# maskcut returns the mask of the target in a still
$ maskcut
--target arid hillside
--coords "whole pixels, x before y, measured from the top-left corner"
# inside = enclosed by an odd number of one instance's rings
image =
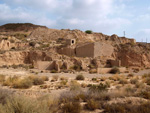
[[[73,30],[65,29],[59,30],[31,24],[7,24],[0,27],[0,113],[74,113],[150,113],[150,47],[150,43],[137,43],[136,40],[124,37],[120,37],[114,34],[110,36],[100,33],[95,33],[89,30],[84,32],[79,30]]]
[[[36,25],[29,23],[23,23],[25,24],[21,23],[10,23],[0,26],[0,32],[11,32],[24,31],[25,32],[34,30],[39,27],[46,28],[48,27],[37,25]]]
[[[120,37],[114,34],[110,36],[100,33],[96,33],[91,31],[89,32],[84,32],[79,30],[75,30],[63,29],[62,30],[52,29],[42,26],[27,23],[25,24],[7,24],[0,27],[0,66],[23,65],[33,65],[31,66],[40,70],[46,70],[60,72],[65,71],[69,72],[74,71],[84,71],[94,73],[105,73],[109,72],[110,68],[117,66],[117,67],[131,68],[138,69],[139,70],[145,68],[150,68],[150,61],[149,57],[150,55],[149,51],[150,47],[148,43],[136,43],[135,39],[132,39],[124,37]],[[102,69],[106,67],[107,69]]]

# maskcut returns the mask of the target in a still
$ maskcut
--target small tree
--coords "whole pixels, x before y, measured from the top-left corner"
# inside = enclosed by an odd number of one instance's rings
[[[90,34],[92,34],[92,31],[90,30],[86,30],[85,33]]]

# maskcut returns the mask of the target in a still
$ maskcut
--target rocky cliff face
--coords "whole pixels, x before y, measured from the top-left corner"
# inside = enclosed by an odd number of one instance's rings
[[[121,65],[127,67],[131,67],[131,66],[135,67],[139,67],[148,68],[150,67],[150,49],[149,45],[147,46],[136,45],[126,44],[127,45],[122,45],[118,52],[117,53],[117,59],[121,60]]]
[[[23,64],[29,61],[27,60],[28,56],[28,52],[26,52],[20,51],[22,52],[18,51],[8,51],[10,52],[6,52],[2,54],[0,54],[0,66],[7,65],[11,65],[16,64],[14,65]]]

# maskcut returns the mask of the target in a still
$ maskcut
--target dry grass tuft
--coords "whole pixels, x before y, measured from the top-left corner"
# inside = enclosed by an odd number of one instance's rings
[[[29,88],[33,85],[32,80],[30,80],[27,76],[26,78],[20,79],[17,81],[13,83],[13,88],[16,88],[25,89]]]
[[[4,76],[6,75],[0,75],[0,83],[3,83],[4,82],[6,77]]]
[[[86,109],[93,111],[94,110],[99,108],[100,106],[99,102],[93,99],[89,99],[91,100],[88,100],[86,106],[85,104]]]
[[[18,76],[11,76],[7,78],[3,83],[4,86],[13,86],[14,83],[18,82],[19,78]]]
[[[44,84],[44,80],[39,76],[33,75],[31,75],[28,77],[31,81],[32,79],[33,85],[40,85]]]
[[[81,112],[81,108],[82,108],[79,102],[68,102],[64,104],[62,108],[63,112],[64,113],[80,113]]]
[[[59,77],[58,75],[53,75],[51,80],[52,82],[57,81],[58,81]]]
[[[41,79],[44,81],[48,81],[49,79],[49,77],[47,76],[41,76]]]
[[[81,90],[81,86],[76,80],[72,80],[70,83],[70,90],[73,91],[77,91]]]

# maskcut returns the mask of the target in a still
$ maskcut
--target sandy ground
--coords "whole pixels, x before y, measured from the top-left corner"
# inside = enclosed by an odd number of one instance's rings
[[[81,74],[85,76],[85,78],[89,78],[89,79],[98,77],[107,76],[111,76],[115,74],[91,74],[84,72],[79,72],[74,74],[70,73],[40,73],[37,75],[43,75],[50,76],[57,75],[66,77],[74,79],[76,76],[77,75]],[[148,73],[150,73],[150,69],[146,69],[148,70],[142,70],[137,73],[132,73],[135,75],[140,75],[138,76]],[[130,73],[120,73],[122,74],[117,74],[120,75],[127,75]]]
[[[89,79],[96,77],[108,76],[112,76],[114,74],[91,74],[84,72],[78,72],[76,73],[39,73],[36,75],[45,75],[50,77],[54,75],[56,75],[66,77],[73,79],[77,76],[75,75],[77,75],[81,74],[85,76],[85,78],[91,78]],[[21,75],[19,76],[23,75],[25,76],[27,75],[34,74],[36,73],[31,73],[30,70],[20,69],[10,69],[0,68],[0,74],[7,75]],[[148,73],[150,73],[150,69],[145,69],[147,70],[142,70],[137,73],[132,73],[135,75],[142,75]],[[120,73],[122,74],[117,74],[120,75],[127,75],[130,73]]]
[[[79,74],[80,74],[84,75],[86,79],[85,81],[80,81],[83,82],[90,83],[90,81],[88,80],[90,80],[95,77],[95,78],[97,77],[98,78],[104,76],[111,76],[114,74],[91,74],[83,72],[73,74],[69,73],[40,73],[36,74],[38,73],[33,73],[33,70],[17,69],[10,69],[0,68],[0,74],[6,75],[11,76],[9,75],[14,75],[25,76],[33,74],[36,75],[34,74],[41,75],[45,75],[49,77],[51,77],[55,75],[58,75],[59,77],[64,76],[62,77],[67,77],[69,79],[75,79],[75,77]],[[58,90],[54,89],[49,91],[50,90],[43,90],[38,87],[34,86],[30,89],[23,90],[10,88],[9,90],[12,90],[12,92],[16,92],[16,91],[20,93],[22,96],[22,93],[27,93],[27,95],[39,95],[40,93],[43,94],[50,94],[54,97],[59,97],[62,92],[63,94],[63,92],[68,90],[68,88],[62,89],[56,89]],[[146,69],[148,70],[142,70],[137,73],[132,73],[135,75],[140,75],[138,76],[148,73],[150,73],[150,69]],[[1,86],[0,84],[0,89],[8,89],[8,87],[6,86]],[[122,73],[119,75],[127,75],[130,73]],[[34,71],[36,72],[35,69]]]

